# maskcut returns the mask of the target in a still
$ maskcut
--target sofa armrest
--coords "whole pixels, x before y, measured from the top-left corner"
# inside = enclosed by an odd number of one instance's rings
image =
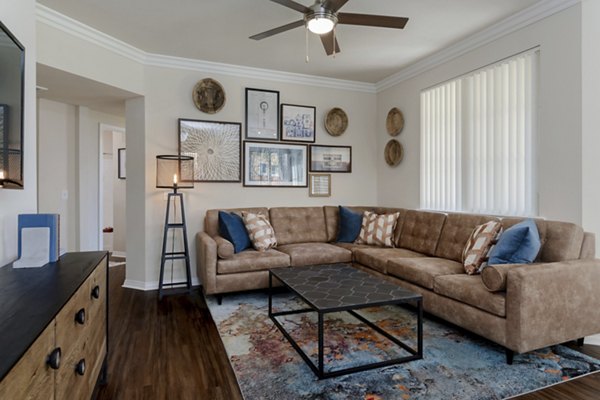
[[[507,347],[521,353],[600,333],[600,265],[600,259],[578,260],[532,265],[526,268],[516,268],[508,272],[507,279],[506,306],[507,322]]]
[[[217,258],[217,243],[212,237],[205,232],[199,232],[196,237],[197,245],[197,272],[202,281],[203,290],[205,294],[212,294],[216,293]]]

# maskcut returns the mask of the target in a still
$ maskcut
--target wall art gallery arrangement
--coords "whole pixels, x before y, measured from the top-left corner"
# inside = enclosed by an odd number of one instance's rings
[[[266,89],[245,88],[245,136],[242,142],[242,127],[240,122],[230,122],[189,119],[179,119],[179,154],[194,158],[194,182],[242,182],[244,187],[292,187],[309,188],[309,196],[331,196],[331,173],[352,173],[352,146],[328,146],[316,144],[316,107],[308,105],[280,104],[280,92]],[[220,111],[224,105],[226,96],[223,87],[215,80],[207,78],[200,81],[193,89],[193,100],[198,109],[210,115]],[[348,117],[342,109],[335,107],[327,113],[324,123],[325,131],[334,137],[342,136],[348,125]]]

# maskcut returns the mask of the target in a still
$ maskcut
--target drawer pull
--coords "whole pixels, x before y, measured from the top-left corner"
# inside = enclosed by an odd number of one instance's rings
[[[85,359],[81,359],[77,364],[75,369],[77,374],[81,376],[84,376],[86,368],[85,361]]]
[[[47,364],[53,369],[56,370],[60,367],[61,355],[61,348],[59,347],[53,350],[49,355],[47,360]]]
[[[82,325],[85,324],[85,310],[86,309],[82,308],[75,314],[75,320],[78,324]]]
[[[98,299],[99,299],[100,295],[100,288],[97,284],[92,290],[91,295],[93,298]]]

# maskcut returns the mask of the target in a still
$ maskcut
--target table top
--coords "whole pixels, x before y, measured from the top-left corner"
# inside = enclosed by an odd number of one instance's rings
[[[107,252],[90,252],[68,253],[60,257],[59,261],[47,264],[39,268],[12,269],[12,264],[0,268],[0,380],[6,376],[10,370],[18,361],[91,273],[103,258],[107,256]]]
[[[286,286],[296,293],[310,305],[318,311],[327,312],[339,311],[358,308],[406,302],[421,299],[421,295],[402,288],[381,278],[355,268],[348,264],[329,264],[304,267],[271,268],[270,272]]]

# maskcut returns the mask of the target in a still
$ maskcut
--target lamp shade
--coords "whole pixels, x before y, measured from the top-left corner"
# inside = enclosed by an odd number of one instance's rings
[[[179,189],[188,189],[194,187],[194,157],[177,155],[157,155],[156,184],[156,188]]]

